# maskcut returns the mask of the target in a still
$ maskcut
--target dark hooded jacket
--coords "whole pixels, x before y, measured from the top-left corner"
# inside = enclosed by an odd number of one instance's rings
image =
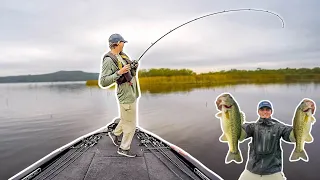
[[[267,119],[260,118],[257,122],[253,123],[246,123],[242,125],[243,129],[245,130],[247,135],[246,138],[252,137],[252,141],[249,144],[249,160],[246,167],[250,172],[261,175],[266,175],[276,173],[282,171],[282,150],[280,146],[280,142],[281,138],[288,142],[292,142],[289,137],[292,130],[292,126],[288,126],[277,120],[271,118]]]

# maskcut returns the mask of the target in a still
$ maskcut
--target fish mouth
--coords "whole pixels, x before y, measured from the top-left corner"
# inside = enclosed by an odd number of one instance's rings
[[[223,105],[225,108],[229,109],[234,105],[227,106],[229,105]]]
[[[218,107],[219,110],[222,111],[222,107],[224,107],[224,110],[225,112],[229,110],[229,108],[230,110],[233,105],[229,105],[229,106],[224,104],[220,104]]]
[[[310,110],[314,110],[312,108],[308,108],[305,110],[302,111],[304,112],[308,112]]]
[[[233,97],[230,94],[226,93],[227,94],[223,94],[218,97],[215,103],[216,103],[216,106],[221,112],[222,108],[229,109],[233,106],[232,101],[233,101]],[[231,105],[229,105],[230,103],[231,100]]]
[[[315,110],[315,103],[312,101],[308,99],[306,99],[300,104],[304,104],[308,107],[304,107],[307,109],[302,109],[303,112],[309,112],[307,111],[311,110],[311,113],[314,114]]]

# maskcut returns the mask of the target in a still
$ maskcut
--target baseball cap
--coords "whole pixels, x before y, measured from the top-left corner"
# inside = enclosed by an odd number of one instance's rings
[[[112,34],[109,38],[109,43],[111,44],[121,42],[127,43],[127,42],[120,34],[114,33],[116,34]]]
[[[264,107],[269,107],[267,108],[273,109],[271,103],[268,101],[261,101],[258,106],[258,109],[260,109]]]

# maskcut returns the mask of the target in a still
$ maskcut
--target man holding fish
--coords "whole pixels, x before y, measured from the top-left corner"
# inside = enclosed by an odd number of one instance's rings
[[[239,144],[248,138],[252,138],[252,140],[249,144],[248,160],[246,166],[246,168],[240,176],[238,180],[270,179],[275,180],[286,179],[283,173],[282,148],[280,144],[281,138],[288,143],[295,144],[295,147],[290,156],[289,160],[292,162],[297,161],[301,159],[307,162],[309,158],[304,148],[305,142],[309,143],[313,142],[313,138],[310,133],[311,129],[311,124],[315,122],[313,115],[315,111],[315,103],[309,99],[303,99],[297,107],[294,114],[292,127],[277,120],[272,117],[273,109],[271,102],[266,100],[258,102],[258,111],[259,119],[253,123],[245,123],[245,118],[244,114],[240,109],[235,99],[228,93],[224,93],[217,97],[216,102],[217,108],[220,112],[217,113],[216,117],[221,119],[221,125],[223,132],[222,136],[219,138],[220,142],[226,142],[229,146],[229,151],[226,157],[225,163],[227,164],[233,161],[238,164],[243,162]]]

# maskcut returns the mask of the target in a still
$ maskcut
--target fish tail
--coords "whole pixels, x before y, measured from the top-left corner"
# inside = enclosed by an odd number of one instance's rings
[[[293,161],[297,161],[301,158],[303,160],[308,161],[308,156],[305,150],[304,149],[300,152],[295,149],[297,148],[295,148],[292,153],[290,157],[290,160]]]
[[[233,161],[236,163],[242,163],[242,158],[241,153],[238,149],[237,152],[233,153],[235,152],[228,151],[228,153],[226,159],[226,163],[228,164],[232,162]]]

